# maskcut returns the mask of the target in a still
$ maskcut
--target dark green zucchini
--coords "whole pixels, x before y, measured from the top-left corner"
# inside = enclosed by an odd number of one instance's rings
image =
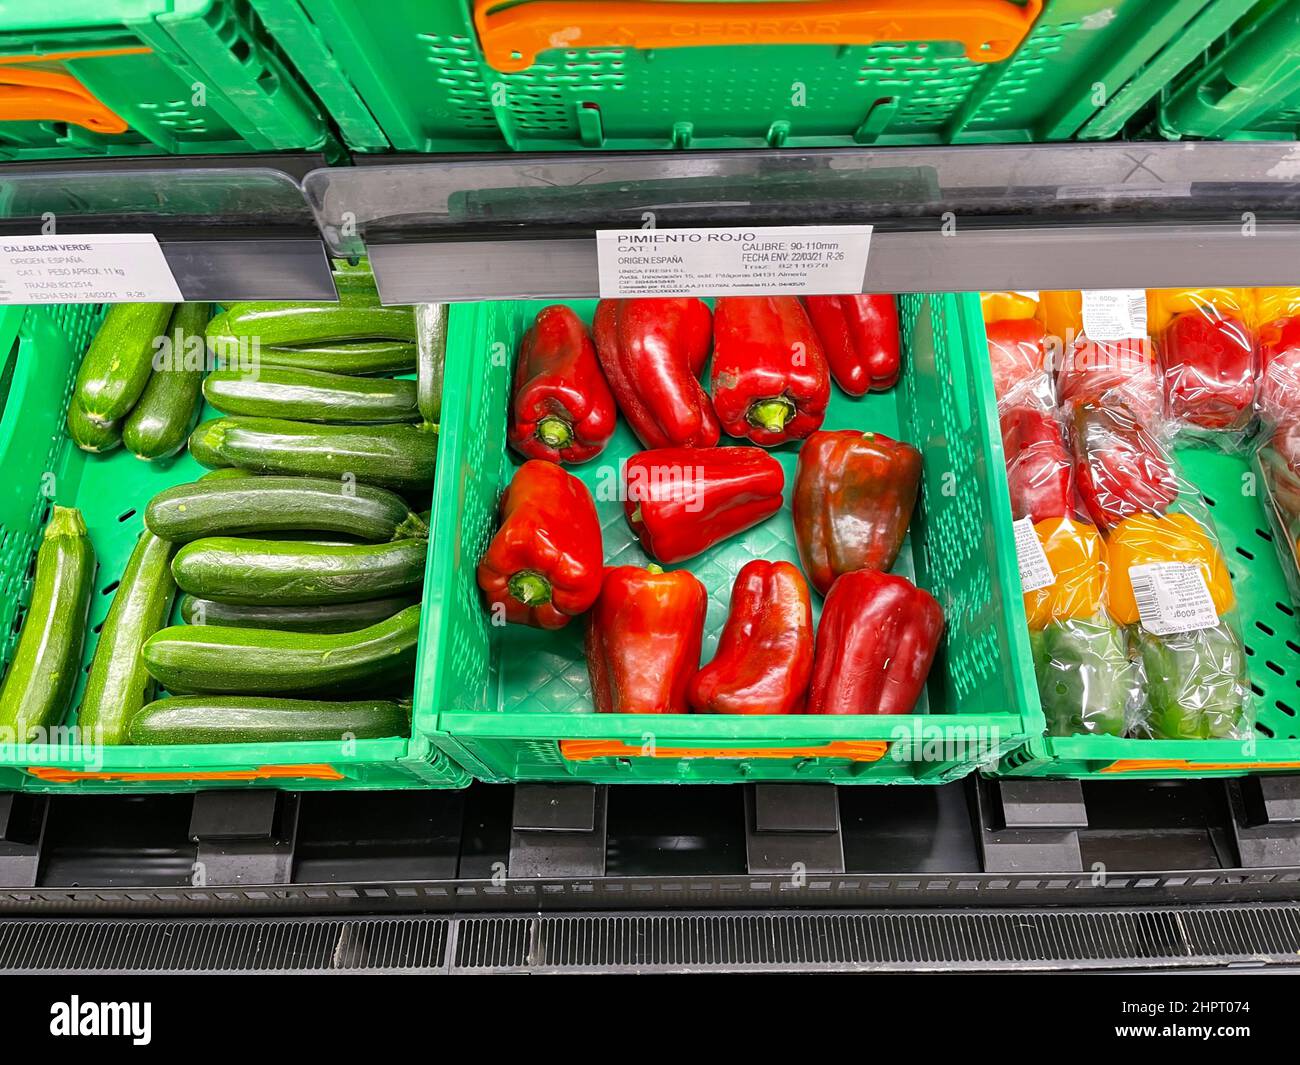
[[[336,533],[362,540],[381,542],[398,539],[428,537],[428,527],[398,495],[385,489],[345,481],[272,475],[199,482],[174,486],[156,495],[146,508],[145,523],[158,537],[183,544],[206,536],[238,536],[253,533],[304,531]]]
[[[237,303],[226,310],[223,329],[233,336],[255,338],[261,346],[294,346],[360,339],[385,339],[415,342],[414,314],[411,307],[386,307],[361,301],[353,294],[343,292],[339,303]]]
[[[253,471],[233,467],[222,467],[215,469],[209,470],[199,477],[199,482],[206,482],[214,480],[223,480],[239,478],[251,478],[260,476]]]
[[[203,383],[203,394],[209,404],[225,414],[282,418],[301,421],[344,424],[413,422],[421,418],[416,403],[417,383],[407,380],[359,377],[311,370],[262,367],[256,372],[247,374],[233,370],[216,370]]]
[[[192,338],[201,338],[210,312],[208,303],[184,303],[177,306],[169,328],[171,356],[157,365],[137,404],[127,417],[122,430],[122,439],[127,448],[138,457],[148,460],[162,459],[181,450],[196,419],[200,404],[199,397],[204,374],[204,351],[200,342],[195,353],[189,351]]]
[[[396,701],[372,699],[341,702],[247,696],[205,696],[170,697],[148,704],[133,715],[129,728],[129,742],[137,745],[333,741],[407,736],[410,730],[410,708]]]
[[[79,676],[95,567],[94,551],[79,509],[54,506],[37,554],[30,601],[12,661],[0,687],[0,743],[52,742],[51,729],[62,723]]]
[[[180,615],[187,624],[196,625],[208,624],[233,627],[275,629],[285,631],[327,633],[352,632],[383,620],[418,602],[418,597],[394,597],[350,603],[297,607],[266,605],[238,605],[197,598],[186,594],[180,600]]]
[[[163,629],[146,642],[142,654],[150,673],[169,693],[265,694],[304,692],[332,692],[409,678],[414,670],[421,608],[414,605],[381,622],[354,632],[338,634],[315,634],[234,627],[181,625]]]
[[[69,436],[80,449],[93,453],[104,453],[114,449],[123,443],[120,422],[101,423],[91,420],[82,407],[75,392],[69,402],[67,421]]]
[[[153,682],[139,655],[146,640],[166,624],[175,590],[170,568],[172,545],[145,530],[140,537],[128,561],[96,644],[77,720],[83,742],[99,744],[123,744],[129,718],[151,698]]]
[[[381,544],[331,544],[225,537],[211,537],[193,541],[177,551],[172,567],[177,586],[193,596],[232,604],[298,606],[353,602],[411,592],[421,585],[428,542],[422,539],[404,539]]]
[[[189,448],[195,459],[207,467],[236,466],[260,472],[338,478],[350,475],[362,482],[403,490],[431,487],[436,465],[437,435],[414,425],[334,426],[278,419],[227,417],[201,423],[190,437]]]
[[[119,422],[127,416],[140,398],[152,373],[158,338],[164,334],[173,309],[171,304],[123,304],[110,306],[84,357],[77,376],[74,393],[89,420],[102,425]]]
[[[435,425],[440,421],[440,416],[449,316],[449,307],[445,304],[423,304],[416,309],[417,321],[417,403],[420,414],[425,422]]]
[[[259,351],[260,365],[264,367],[307,369],[357,376],[366,376],[409,373],[417,369],[417,345],[409,342],[386,340],[363,340],[296,347],[262,346]]]

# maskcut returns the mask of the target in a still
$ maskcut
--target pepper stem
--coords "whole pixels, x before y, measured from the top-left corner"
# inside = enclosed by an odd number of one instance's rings
[[[543,605],[550,602],[552,589],[549,581],[538,572],[525,570],[514,573],[509,579],[507,589],[510,595],[525,606]]]
[[[568,445],[573,440],[573,434],[571,426],[563,420],[553,415],[548,415],[540,420],[537,426],[536,435],[543,443],[552,448],[560,449]]]
[[[653,562],[646,565],[646,571],[652,575],[659,575],[664,573],[663,567]]]
[[[773,398],[757,401],[751,405],[747,413],[747,419],[750,424],[773,433],[781,433],[788,422],[796,413],[795,405],[782,395]]]

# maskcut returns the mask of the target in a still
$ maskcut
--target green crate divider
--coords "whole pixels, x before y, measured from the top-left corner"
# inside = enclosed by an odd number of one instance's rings
[[[58,4],[56,12],[33,4],[20,11],[9,5],[0,17],[0,57],[70,54],[48,64],[78,78],[86,88],[129,125],[123,134],[93,133],[77,126],[49,121],[0,122],[0,158],[29,160],[84,155],[198,154],[282,150],[328,150],[334,142],[328,123],[305,85],[284,61],[245,0],[75,0]],[[75,53],[148,49],[144,54],[79,55]]]
[[[1151,740],[1103,736],[1037,737],[1002,760],[996,774],[1085,778],[1145,778],[1235,776],[1268,771],[1296,772],[1300,767],[1300,621],[1290,601],[1268,525],[1247,456],[1230,455],[1203,447],[1177,448],[1177,457],[1191,483],[1196,484],[1210,506],[1236,592],[1256,715],[1255,731],[1250,740]],[[1018,608],[1017,623],[1024,626],[1023,600]]]
[[[890,42],[867,46],[780,45],[662,48],[556,48],[543,53],[529,70],[505,74],[486,65],[466,0],[389,0],[381,18],[352,0],[251,0],[291,58],[323,98],[354,150],[376,150],[375,123],[393,149],[424,152],[457,151],[853,146],[1055,141],[1069,139],[1091,123],[1090,137],[1110,136],[1255,0],[1173,0],[1156,6],[1142,0],[1049,0],[1031,32],[1013,56],[998,64],[973,63],[956,42]]]
[[[85,305],[7,308],[0,315],[0,351],[9,335],[18,346],[15,368],[0,424],[0,556],[0,676],[11,658],[29,589],[34,556],[51,502],[80,508],[88,526],[98,565],[82,671],[90,665],[97,632],[111,605],[111,592],[143,527],[143,511],[150,498],[165,487],[193,480],[205,471],[187,452],[168,462],[142,462],[122,448],[106,455],[91,455],[77,449],[66,436],[65,414],[80,359],[101,317],[101,308]],[[278,786],[295,790],[376,789],[466,786],[469,775],[417,732],[411,739],[365,739],[343,745],[331,742],[180,745],[83,749],[71,741],[47,748],[0,746],[0,791],[77,792],[191,791],[206,788]],[[51,769],[115,775],[63,781],[48,778]],[[287,767],[325,767],[308,776]],[[70,705],[80,702],[81,684]],[[75,712],[64,723],[75,726]]]
[[[427,655],[418,679],[416,724],[481,779],[624,782],[833,781],[841,783],[937,783],[958,777],[1012,749],[1044,727],[1033,689],[1027,633],[1010,623],[1020,598],[1005,481],[987,360],[971,361],[981,325],[975,296],[911,296],[901,298],[905,348],[904,378],[894,391],[853,399],[836,391],[827,415],[826,427],[872,429],[911,440],[923,448],[926,480],[908,543],[896,567],[936,594],[949,620],[943,648],[918,714],[894,716],[597,715],[592,706],[579,621],[554,634],[521,626],[491,626],[476,583],[475,567],[495,530],[497,502],[519,459],[504,444],[513,352],[542,302],[504,302],[454,306],[451,317],[435,498],[441,527],[459,529],[459,536],[435,536],[422,636]],[[710,658],[725,616],[734,574],[752,557],[797,561],[789,507],[764,523],[683,564],[705,583],[709,596],[704,658]],[[620,462],[640,447],[622,422],[605,453],[573,471],[592,489],[603,526],[607,564],[643,564],[649,560],[626,526],[621,503],[611,498]],[[891,746],[878,762],[856,762],[824,755],[643,757],[649,736],[658,749],[816,748],[834,741],[883,740]],[[561,739],[607,739],[632,745],[633,756],[574,761],[561,756]],[[788,501],[798,447],[786,445],[774,451],[787,473]],[[568,302],[589,323],[596,301]]]
[[[1211,48],[1193,70],[1165,93],[1159,108],[1158,130],[1168,138],[1198,137],[1222,139],[1293,139],[1300,135],[1300,7],[1291,0],[1265,0],[1259,3]]]

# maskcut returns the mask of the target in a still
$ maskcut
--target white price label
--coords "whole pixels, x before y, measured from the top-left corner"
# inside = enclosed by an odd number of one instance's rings
[[[1015,544],[1023,593],[1028,593],[1052,586],[1056,579],[1041,543],[1034,528],[1032,517],[1028,516],[1013,522]]]
[[[1171,561],[1129,566],[1129,575],[1142,626],[1155,635],[1189,632],[1218,627],[1220,620],[1202,571],[1197,564]]]
[[[146,233],[0,237],[0,304],[134,302],[181,302],[183,297],[155,236]]]
[[[872,225],[845,225],[841,226],[604,230],[597,231],[600,296],[606,298],[802,294],[814,296],[862,293]]]
[[[1147,334],[1147,307],[1145,290],[1118,289],[1114,290],[1086,290],[1082,292],[1082,321],[1084,336],[1093,341],[1116,341],[1145,338]]]

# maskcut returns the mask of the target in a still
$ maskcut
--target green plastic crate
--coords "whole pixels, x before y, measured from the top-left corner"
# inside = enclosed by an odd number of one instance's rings
[[[1193,137],[1224,139],[1293,139],[1300,135],[1300,6],[1292,0],[1263,0],[1207,51],[1199,63],[1164,94],[1159,111],[1159,130],[1164,136],[1174,139]]]
[[[0,158],[31,160],[72,156],[185,154],[288,150],[330,150],[334,143],[328,123],[305,85],[283,59],[245,0],[63,0],[53,7],[12,2],[0,4],[0,71],[28,66],[71,75],[129,126],[123,133],[95,133],[74,123],[54,120],[0,120]]]
[[[267,26],[331,111],[350,147],[359,150],[447,151],[794,147],[1055,141],[1112,134],[1254,1],[1244,0],[1050,0],[1013,56],[997,64],[971,61],[958,41],[888,42],[859,46],[777,44],[640,49],[624,47],[550,49],[525,71],[501,72],[487,65],[473,21],[470,0],[389,0],[381,16],[353,0],[250,0]],[[573,2],[573,23],[580,26],[584,2]]]
[[[143,511],[150,498],[165,487],[195,479],[204,470],[186,453],[167,463],[144,463],[123,449],[99,457],[78,450],[65,435],[65,412],[80,359],[101,316],[100,308],[80,305],[2,309],[0,313],[0,350],[8,354],[0,374],[0,466],[6,473],[0,480],[0,674],[11,660],[29,587],[34,556],[51,502],[81,508],[97,555],[96,592],[92,600],[83,666],[88,669],[98,628],[107,615],[116,584],[143,526]],[[82,748],[70,742],[49,747],[0,747],[0,789],[57,792],[189,791],[212,787],[280,786],[294,790],[465,786],[469,776],[418,733],[411,739],[365,739],[346,744],[323,742]],[[80,701],[80,685],[71,705]],[[75,725],[75,713],[64,724]]]
[[[1269,528],[1248,459],[1200,447],[1178,449],[1177,456],[1189,480],[1199,488],[1211,509],[1235,589],[1257,720],[1251,740],[1150,740],[1103,736],[1037,737],[1002,760],[997,774],[1082,778],[1142,778],[1235,776],[1267,771],[1296,772],[1300,765],[1300,624],[1290,603]],[[1017,624],[1024,626],[1023,600],[1017,607]]]
[[[945,295],[902,297],[905,349],[904,376],[895,391],[853,399],[835,390],[826,427],[873,429],[918,443],[925,457],[924,487],[908,542],[895,568],[937,595],[948,621],[944,644],[917,714],[896,716],[600,715],[594,712],[582,648],[582,622],[551,633],[516,625],[491,626],[475,577],[476,566],[495,530],[497,502],[518,461],[505,442],[512,359],[521,335],[543,303],[515,301],[454,306],[451,317],[435,498],[440,529],[459,529],[459,536],[435,536],[423,624],[424,662],[417,684],[417,727],[431,736],[481,779],[624,782],[831,781],[842,783],[937,783],[958,777],[1010,750],[1044,727],[1034,693],[1026,631],[1014,623],[1021,596],[1011,534],[1009,503],[987,360],[969,358],[982,336],[977,297]],[[685,563],[709,590],[704,656],[710,658],[725,616],[734,574],[751,558],[797,560],[788,505],[773,518]],[[648,560],[625,524],[621,503],[607,498],[620,461],[641,448],[622,420],[603,455],[572,470],[593,489],[604,532],[607,564],[645,564]],[[786,445],[774,451],[787,473],[787,501],[792,489],[797,446]],[[596,301],[568,303],[588,323]],[[861,759],[846,756],[851,744]]]

